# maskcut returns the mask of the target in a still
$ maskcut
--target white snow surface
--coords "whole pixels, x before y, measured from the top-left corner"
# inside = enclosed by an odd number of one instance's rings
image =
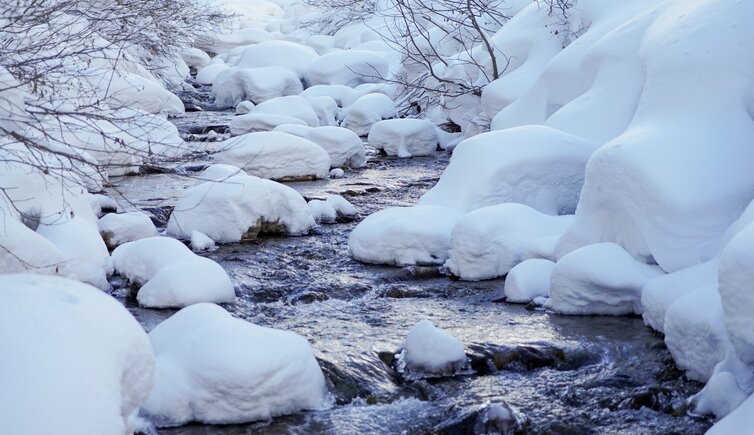
[[[367,136],[373,125],[382,120],[394,118],[397,116],[397,110],[395,104],[391,98],[381,93],[372,93],[360,97],[351,105],[342,111],[341,115],[343,119],[340,126],[353,131],[360,136]]]
[[[430,321],[425,319],[417,323],[410,331],[406,339],[404,356],[407,367],[411,370],[442,374],[451,374],[463,366],[466,362],[466,357],[463,345],[455,338],[446,332],[438,328]]]
[[[366,166],[366,152],[361,138],[355,133],[347,129],[335,126],[321,126],[313,129],[309,131],[306,137],[324,149],[330,157],[330,166],[333,168],[345,167],[354,168],[361,168]]]
[[[435,126],[431,121],[420,119],[391,119],[378,122],[371,127],[368,137],[368,142],[376,148],[384,150],[388,156],[397,156],[402,158],[428,156],[434,156],[438,146],[439,140]]]
[[[251,101],[258,104],[271,99],[283,96],[296,95],[300,94],[303,90],[302,84],[295,72],[287,68],[276,66],[268,66],[257,68],[249,68],[233,67],[222,70],[218,73],[213,82],[212,92],[215,99],[215,104],[219,109],[235,107],[242,101]]]
[[[340,50],[330,52],[320,57],[309,65],[305,75],[305,79],[308,86],[321,85],[344,85],[353,88],[361,84],[374,82],[381,79],[389,78],[390,66],[385,57],[370,51],[354,50]]]
[[[158,235],[158,232],[154,224],[148,215],[142,212],[128,212],[126,213],[109,213],[99,219],[98,224],[99,231],[108,248],[112,249],[124,243]]]
[[[723,250],[720,256],[720,263],[718,275],[720,296],[725,315],[725,325],[730,336],[731,341],[739,358],[746,364],[754,365],[754,292],[752,292],[752,283],[754,283],[754,224],[749,224],[734,237]]]
[[[144,330],[122,304],[96,288],[69,279],[26,274],[0,275],[0,346],[4,354],[0,361],[0,401],[3,405],[0,432],[6,434],[121,434],[133,432],[132,420],[138,407],[147,399],[153,383],[154,361],[152,349]],[[44,410],[44,418],[40,417],[40,410]]]
[[[504,287],[504,294],[508,302],[517,303],[528,303],[539,297],[549,297],[550,293],[550,281],[552,272],[555,267],[555,263],[551,261],[543,259],[530,259],[520,263],[511,269],[506,277]]]
[[[155,354],[156,369],[154,387],[142,409],[159,425],[179,425],[194,421],[215,424],[241,423],[260,420],[301,411],[323,408],[328,405],[325,379],[306,339],[294,333],[255,325],[232,316],[222,308],[213,304],[195,304],[178,312],[154,328],[149,335]]]

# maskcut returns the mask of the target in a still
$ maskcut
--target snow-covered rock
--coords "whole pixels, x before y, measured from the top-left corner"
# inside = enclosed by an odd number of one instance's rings
[[[451,244],[451,231],[459,217],[457,213],[443,207],[425,206],[417,206],[408,208],[389,208],[370,215],[357,226],[350,235],[348,244],[351,253],[357,260],[370,263],[404,266],[411,265],[440,265],[446,261]]]
[[[123,244],[114,250],[112,254],[113,263],[117,272],[132,283],[140,287],[137,294],[137,299],[140,305],[153,308],[182,307],[201,302],[232,302],[235,297],[234,287],[224,269],[212,260],[198,256],[178,240],[167,237],[151,237]]]
[[[359,168],[366,166],[366,152],[362,141],[356,133],[344,128],[333,126],[324,126],[310,130],[306,137],[324,149],[330,157],[330,166],[334,168],[342,167]]]
[[[343,120],[340,126],[351,130],[360,136],[367,136],[373,125],[382,120],[394,118],[397,116],[397,110],[393,100],[381,93],[373,93],[362,96],[351,105],[342,111]]]
[[[543,259],[529,259],[517,265],[511,269],[506,278],[504,286],[504,294],[508,302],[517,303],[528,303],[539,297],[549,297],[551,275],[555,267],[555,263],[551,261]]]
[[[528,242],[543,237],[562,234],[570,224],[571,216],[549,216],[523,204],[510,203],[480,208],[464,215],[453,228],[451,235],[451,247],[448,260],[444,266],[448,271],[464,280],[481,280],[495,278],[505,275],[517,264],[526,259]]]
[[[168,223],[167,233],[188,240],[194,230],[200,231],[216,242],[226,243],[256,238],[260,233],[282,233],[292,235],[301,235],[307,233],[315,224],[304,199],[298,192],[282,184],[248,175],[237,168],[226,165],[212,165],[199,178],[206,181],[186,191],[178,201]]]
[[[405,344],[403,359],[408,369],[415,372],[424,372],[439,375],[450,375],[462,369],[467,363],[464,347],[458,340],[446,332],[438,328],[430,321],[425,319],[417,323],[409,332]]]
[[[224,63],[212,63],[198,70],[196,77],[196,81],[201,84],[208,85],[212,85],[216,80],[219,75],[224,71],[228,70],[230,68]]]
[[[184,62],[191,68],[200,69],[210,64],[211,59],[208,54],[198,48],[188,47],[183,49],[183,50],[180,54]]]
[[[397,156],[403,158],[425,156],[434,156],[439,141],[434,124],[428,120],[418,119],[391,119],[375,123],[369,131],[368,142],[377,149],[381,149],[389,156]]]
[[[236,105],[235,112],[238,115],[243,115],[251,112],[251,110],[255,107],[254,103],[253,103],[249,101],[242,101]]]
[[[103,292],[88,285],[62,278],[20,274],[0,275],[0,346],[4,355],[0,360],[0,400],[3,416],[0,420],[0,434],[59,434],[63,435],[132,433],[134,429],[132,422],[138,408],[147,398],[152,387],[154,366],[153,352],[144,330],[123,305]],[[44,418],[39,417],[43,409]]]
[[[344,85],[352,88],[364,83],[372,83],[387,78],[391,68],[386,58],[370,51],[352,50],[342,50],[328,53],[320,57],[310,64],[306,73],[306,81],[308,86],[319,85]]]
[[[308,126],[305,122],[297,118],[285,115],[280,115],[261,113],[249,113],[235,117],[230,123],[230,131],[232,135],[236,136],[250,133],[267,132],[278,128],[285,125],[289,126],[292,125]]]
[[[307,98],[318,118],[320,126],[337,126],[338,124],[337,118],[341,110],[336,101],[332,98],[328,96],[321,96],[317,97],[313,97]]]
[[[325,407],[327,403],[327,391],[324,377],[306,339],[294,333],[255,325],[234,317],[220,307],[212,304],[197,304],[183,309],[154,328],[149,335],[155,354],[156,369],[154,387],[142,409],[157,426],[179,425],[194,421],[215,424],[238,423],[269,419],[276,416]]]
[[[196,47],[207,52],[215,54],[226,53],[238,47],[256,44],[272,39],[273,37],[270,33],[262,29],[250,27],[237,30],[231,33],[224,34],[220,33],[211,33],[201,36],[196,42]],[[277,6],[269,2],[258,2],[246,2],[249,6],[253,5],[255,7],[262,3],[267,3],[271,6]],[[234,5],[239,5],[237,1]]]
[[[148,215],[142,212],[130,212],[126,213],[109,213],[99,219],[98,224],[99,232],[108,248],[112,249],[124,243],[144,238],[157,236],[158,232],[154,224]]]
[[[218,152],[213,156],[217,163],[232,165],[241,168],[251,175],[272,179],[301,178],[326,178],[330,168],[330,158],[326,151],[312,141],[293,135],[277,131],[270,132],[258,132],[250,133],[221,142],[218,146]]]
[[[76,279],[76,275],[67,258],[51,241],[29,228],[20,221],[4,213],[0,213],[0,245],[4,248],[0,250],[0,274],[23,273],[32,273],[46,275],[56,275]]]
[[[330,171],[329,176],[330,178],[335,179],[345,178],[345,172],[340,168],[335,168]]]
[[[303,87],[296,73],[288,68],[271,66],[267,67],[249,69],[234,67],[220,71],[213,82],[212,92],[215,99],[215,105],[219,108],[232,108],[242,101],[248,100],[258,104],[271,99],[283,96],[297,95],[303,91]]]
[[[723,250],[720,256],[720,262],[718,274],[720,299],[725,313],[725,325],[738,356],[745,364],[754,364],[754,290],[752,286],[754,282],[754,224],[749,224],[734,237]]]
[[[278,40],[269,40],[245,47],[236,66],[243,68],[255,68],[275,66],[287,68],[295,72],[299,77],[303,77],[306,72],[309,68],[319,57],[316,51],[309,47],[294,42]]]
[[[348,201],[340,195],[331,195],[327,197],[326,202],[332,206],[337,212],[338,216],[348,218],[354,217],[357,213],[357,209]]]
[[[312,99],[325,96],[333,99],[340,108],[345,108],[353,104],[359,97],[353,88],[345,85],[313,85],[304,90],[300,95],[305,98]]]
[[[619,245],[611,243],[601,243],[584,247],[569,253],[558,261],[551,275],[550,298],[547,306],[557,312],[566,314],[583,315],[596,314],[613,315],[642,314],[641,291],[649,281],[663,274],[662,270],[657,267],[639,263]]]
[[[335,223],[337,219],[337,213],[334,207],[330,204],[325,201],[321,200],[312,200],[307,203],[307,205],[311,214],[317,223]]]
[[[707,435],[720,435],[741,434],[746,433],[751,429],[754,424],[754,394],[751,395],[736,409],[714,425],[707,433]]]
[[[215,249],[216,245],[214,241],[202,232],[196,230],[192,230],[190,241],[192,251],[196,252],[200,252],[211,251]]]
[[[585,166],[596,145],[579,138],[547,127],[537,126],[526,126],[481,134],[463,141],[455,148],[452,160],[437,184],[421,198],[420,204],[444,206],[463,212],[486,206],[510,202],[521,203],[548,214],[572,214],[576,209],[584,179]]]
[[[311,105],[307,99],[297,95],[291,95],[276,98],[265,101],[252,108],[249,113],[292,117],[301,120],[308,126],[315,127],[319,126],[319,120]]]

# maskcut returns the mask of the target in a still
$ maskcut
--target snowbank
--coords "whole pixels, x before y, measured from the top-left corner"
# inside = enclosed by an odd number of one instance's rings
[[[211,260],[196,255],[182,243],[169,237],[151,237],[123,244],[113,251],[112,260],[117,272],[132,283],[140,287],[137,294],[137,299],[140,305],[153,308],[182,307],[201,302],[232,302],[235,298],[234,288],[227,274],[220,265]]]
[[[571,216],[552,216],[543,214],[525,205],[512,203],[480,208],[464,215],[453,228],[451,235],[451,247],[448,261],[443,266],[452,274],[466,280],[481,280],[495,278],[505,275],[517,264],[526,259],[527,242],[538,238],[562,234],[571,222]]]
[[[154,328],[149,335],[155,354],[156,367],[154,388],[142,408],[158,426],[179,425],[194,421],[215,424],[225,424],[255,421],[305,410],[322,408],[327,405],[327,391],[324,377],[306,339],[291,332],[261,327],[233,317],[223,309],[213,304],[197,304],[183,309]]]
[[[378,122],[369,130],[368,141],[375,148],[384,150],[388,156],[397,156],[403,158],[425,156],[434,156],[439,141],[434,123],[420,119],[392,119]]]
[[[282,184],[248,175],[237,168],[225,165],[213,165],[202,174],[200,179],[209,180],[186,191],[178,201],[168,223],[167,233],[188,240],[194,230],[202,232],[216,242],[225,243],[257,238],[260,233],[282,233],[292,235],[301,235],[307,233],[315,224],[304,199],[298,192]]]
[[[10,434],[121,434],[133,432],[132,420],[137,409],[147,398],[152,387],[154,364],[152,349],[143,328],[118,301],[91,286],[62,278],[20,274],[0,276],[0,348],[4,349],[0,362],[0,401],[3,405],[0,432]]]
[[[348,244],[351,253],[357,260],[370,263],[404,266],[411,265],[440,265],[447,259],[450,246],[451,231],[459,217],[454,211],[440,207],[428,206],[417,206],[409,208],[392,208],[380,211],[367,217],[351,233]]]
[[[650,280],[664,274],[658,267],[639,263],[618,245],[611,243],[593,244],[574,251],[559,260],[552,272],[548,307],[559,313],[578,315],[598,314],[613,315],[642,314],[641,291]]]
[[[213,156],[216,162],[222,164],[229,164],[243,169],[251,175],[272,179],[301,178],[326,178],[330,168],[330,158],[327,152],[312,141],[289,134],[277,131],[271,132],[258,132],[250,133],[221,142],[218,146],[218,152]]]

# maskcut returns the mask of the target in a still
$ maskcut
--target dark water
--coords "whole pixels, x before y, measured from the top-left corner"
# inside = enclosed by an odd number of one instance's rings
[[[221,426],[194,425],[159,430],[159,434],[335,433],[342,434],[387,433],[469,433],[493,431],[484,421],[484,408],[489,404],[509,404],[525,421],[517,432],[570,434],[703,433],[712,422],[687,416],[684,400],[702,387],[686,380],[674,366],[662,338],[643,325],[642,319],[625,317],[569,317],[509,304],[491,302],[502,288],[503,280],[471,283],[456,281],[440,275],[436,268],[392,268],[361,264],[351,259],[347,251],[347,239],[356,222],[319,226],[310,236],[265,238],[249,243],[225,245],[207,256],[219,262],[229,273],[236,286],[238,301],[226,308],[239,317],[258,324],[294,331],[308,338],[330,383],[334,403],[331,408],[247,425]],[[308,198],[323,198],[332,193],[342,194],[358,208],[361,218],[385,207],[414,204],[420,195],[434,184],[449,160],[443,152],[433,158],[402,160],[384,158],[372,153],[367,169],[348,171],[345,179],[289,184]],[[412,381],[403,378],[395,369],[393,358],[411,327],[425,317],[460,340],[466,348],[474,370],[456,377]],[[134,206],[152,210],[168,210],[175,197],[194,182],[190,178],[174,174],[156,174],[115,180],[115,189],[132,200]],[[227,125],[228,113],[200,113],[175,120],[182,131],[202,131],[202,125]],[[139,309],[132,299],[122,299],[148,330],[175,311]],[[186,166],[208,163],[206,156]]]

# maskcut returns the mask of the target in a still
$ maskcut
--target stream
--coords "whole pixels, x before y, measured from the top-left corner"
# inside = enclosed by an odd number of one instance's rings
[[[662,338],[645,326],[639,317],[570,317],[553,314],[541,309],[495,301],[500,297],[504,281],[464,282],[447,278],[437,268],[421,267],[396,268],[362,264],[350,258],[346,240],[357,221],[319,226],[304,237],[265,237],[252,242],[223,245],[207,255],[224,267],[236,286],[237,301],[224,307],[236,316],[260,325],[294,331],[310,340],[333,395],[332,407],[245,425],[218,426],[195,424],[156,431],[165,435],[321,433],[354,434],[379,433],[438,433],[457,434],[502,431],[485,417],[489,404],[509,405],[521,419],[520,433],[593,434],[701,434],[711,426],[710,420],[689,415],[685,400],[703,386],[686,380],[674,364]],[[368,147],[368,167],[346,171],[346,178],[287,183],[309,199],[340,193],[357,207],[360,219],[387,207],[412,205],[435,183],[450,160],[446,152],[438,152],[435,158],[391,159]],[[411,327],[426,318],[464,343],[472,368],[454,377],[422,379],[405,378],[397,368],[395,357]],[[109,193],[120,200],[123,194],[133,206],[150,212],[165,222],[176,197],[195,183],[189,176],[212,162],[207,155],[198,154],[193,161],[181,164],[169,171],[113,179]],[[173,120],[188,140],[201,140],[209,127],[220,131],[234,115],[230,112],[198,111]],[[148,331],[176,310],[141,309],[116,275],[113,294],[123,302]]]

